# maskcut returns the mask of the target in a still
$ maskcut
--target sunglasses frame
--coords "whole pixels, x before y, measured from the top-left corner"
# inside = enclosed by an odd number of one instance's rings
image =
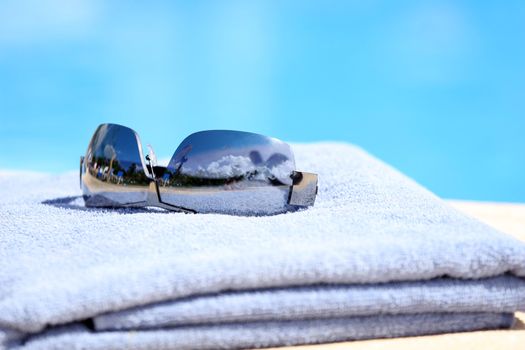
[[[130,128],[120,125],[107,123],[99,126],[91,138],[88,149],[88,152],[101,127],[106,125],[126,128],[133,132],[135,136],[142,167],[144,174],[149,181],[149,184],[140,186],[140,191],[135,192],[144,194],[144,200],[137,201],[126,203],[108,203],[103,193],[116,193],[116,185],[112,183],[99,180],[88,171],[86,165],[86,156],[80,156],[80,187],[82,188],[84,200],[87,207],[131,208],[148,207],[157,207],[176,212],[193,213],[199,213],[199,211],[194,209],[168,203],[162,200],[159,184],[163,178],[155,175],[157,173],[162,173],[167,167],[158,166],[152,162],[150,155],[144,155],[140,138],[137,132]],[[313,206],[318,190],[318,174],[298,171],[294,171],[291,175],[292,185],[289,186],[283,185],[289,188],[288,196],[286,205],[291,208],[289,209]],[[215,186],[214,189],[218,192],[225,192],[220,186]],[[86,195],[86,188],[90,195]]]

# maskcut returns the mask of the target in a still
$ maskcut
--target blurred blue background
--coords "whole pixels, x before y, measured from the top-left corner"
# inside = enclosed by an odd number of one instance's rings
[[[169,158],[182,139],[191,132],[215,128],[245,130],[267,134],[289,141],[308,142],[326,140],[354,142],[404,172],[439,195],[450,198],[525,202],[525,1],[505,1],[241,1],[94,1],[82,0],[12,1],[0,0],[0,168],[56,172],[75,169],[97,124],[112,121],[137,129],[144,143],[153,143],[159,157]]]

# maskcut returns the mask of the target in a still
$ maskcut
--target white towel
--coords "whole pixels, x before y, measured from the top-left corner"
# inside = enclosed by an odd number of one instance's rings
[[[445,203],[401,174],[357,148],[345,144],[324,143],[294,146],[298,168],[319,173],[319,195],[314,207],[298,212],[266,217],[241,217],[212,214],[182,214],[153,209],[86,209],[79,196],[77,172],[58,175],[0,171],[0,260],[0,344],[7,348],[39,349],[56,348],[124,349],[241,348],[437,333],[512,326],[514,311],[525,310],[525,245],[520,242],[454,210]]]

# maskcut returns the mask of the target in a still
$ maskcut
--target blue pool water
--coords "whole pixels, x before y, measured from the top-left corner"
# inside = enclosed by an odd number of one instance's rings
[[[300,1],[155,1],[133,4],[121,1],[0,1],[0,168],[59,172],[74,169],[98,123],[112,121],[136,128],[145,143],[152,143],[160,157],[168,158],[187,134],[204,129],[234,129],[265,133],[288,141],[307,142],[329,140],[354,142],[403,171],[439,195],[450,198],[525,202],[525,2],[521,1]]]

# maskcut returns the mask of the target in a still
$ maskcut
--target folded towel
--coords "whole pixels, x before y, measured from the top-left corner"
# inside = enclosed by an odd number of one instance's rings
[[[8,172],[1,172],[0,235],[0,342],[4,348],[43,349],[54,348],[135,349],[245,348],[426,334],[512,326],[514,311],[525,309],[525,245],[520,242],[454,210],[445,203],[398,172],[357,148],[345,144],[323,143],[293,146],[298,167],[319,173],[319,194],[315,207],[297,212],[265,217],[240,217],[223,215],[170,213],[156,209],[86,209],[78,197],[78,173],[58,175]]]

